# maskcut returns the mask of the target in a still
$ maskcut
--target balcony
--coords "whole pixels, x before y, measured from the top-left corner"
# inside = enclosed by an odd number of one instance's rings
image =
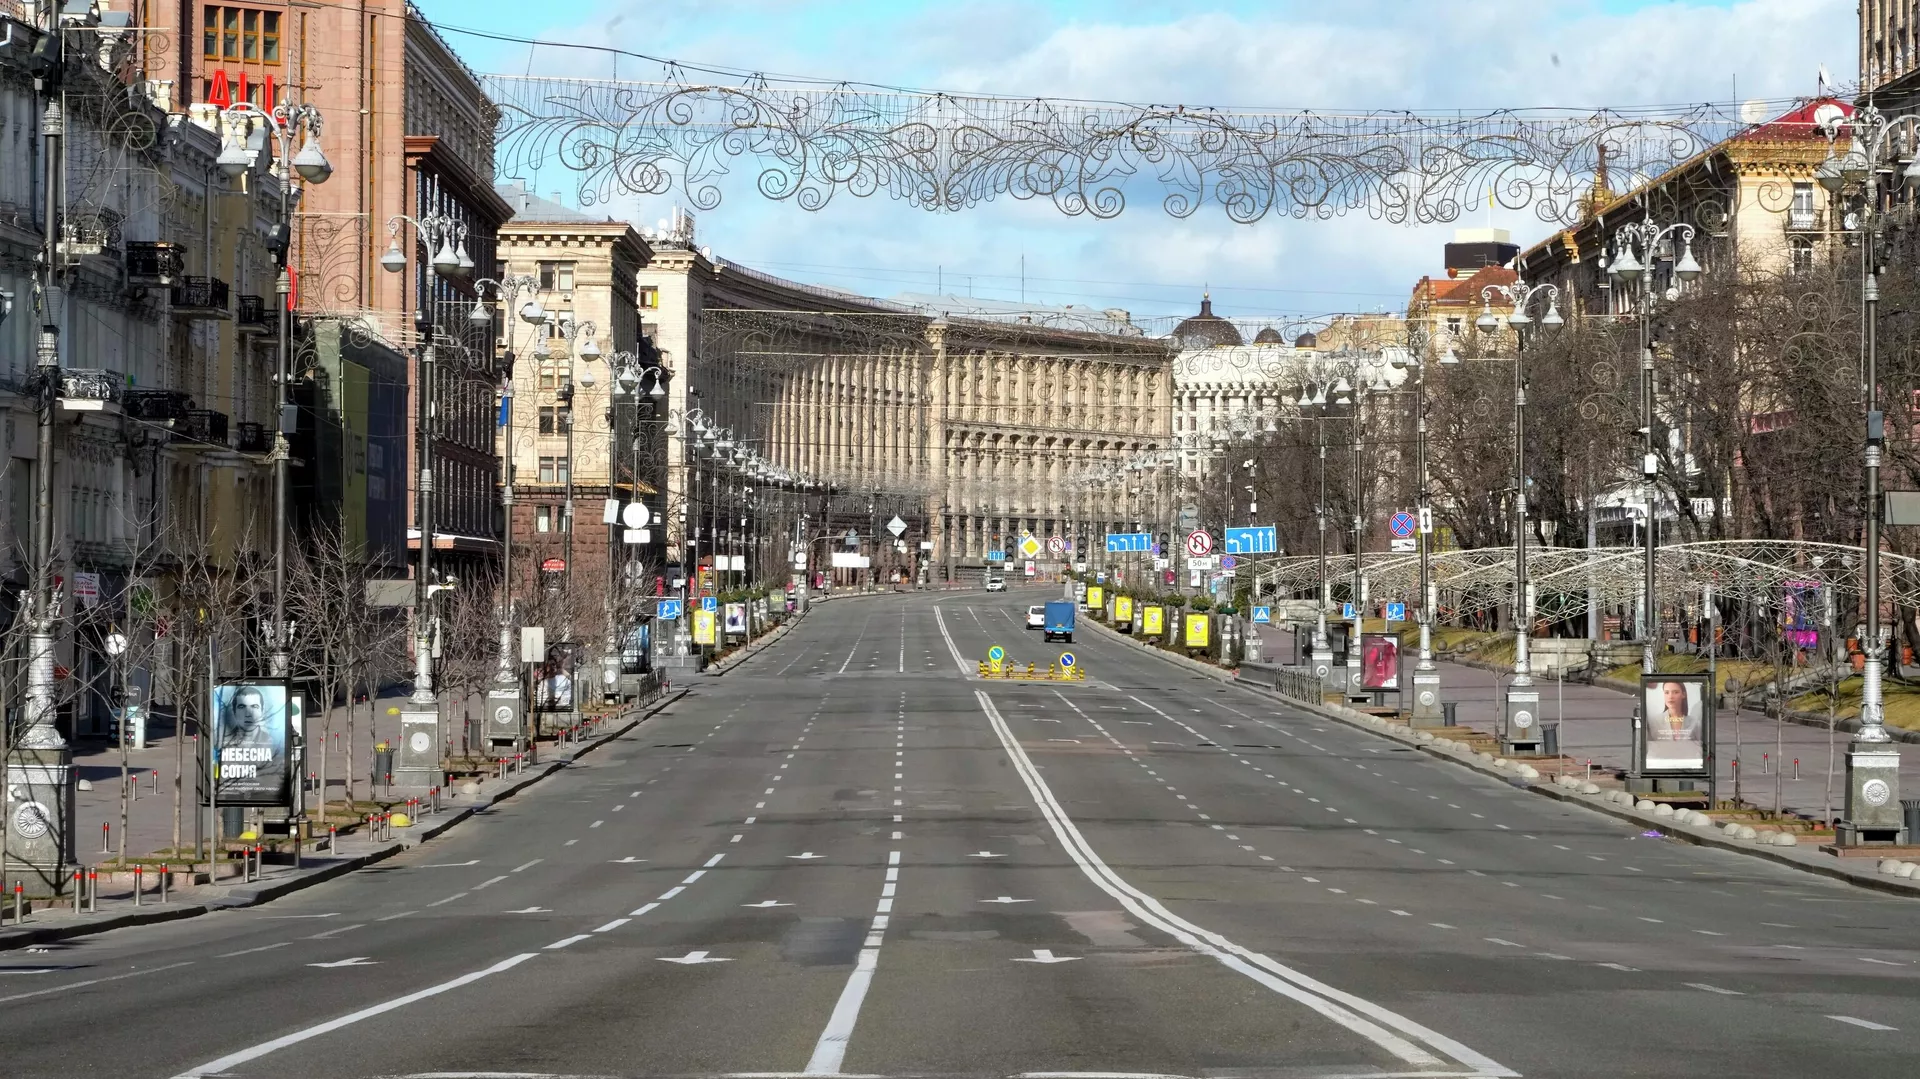
[[[172,314],[180,318],[206,320],[231,320],[229,287],[227,283],[216,278],[186,276],[171,287]]]
[[[1790,233],[1820,233],[1825,231],[1825,215],[1823,211],[1809,208],[1793,207],[1787,212],[1786,231]]]
[[[228,449],[228,415],[217,411],[201,409],[189,409],[186,414],[185,423],[176,428],[177,442],[182,448],[197,449]]]
[[[135,285],[168,287],[185,277],[185,249],[182,245],[170,242],[135,241],[126,244],[125,264],[129,283]]]
[[[263,423],[244,421],[236,424],[237,432],[234,448],[242,454],[266,455],[273,451],[273,439]]]
[[[275,337],[279,332],[277,312],[266,298],[255,295],[242,295],[238,297],[236,328],[241,335]]]
[[[70,211],[62,223],[62,234],[58,246],[60,256],[70,263],[86,256],[96,256],[118,250],[122,241],[121,230],[122,214],[106,209]]]
[[[193,404],[190,395],[179,391],[143,389],[128,389],[121,394],[121,401],[125,414],[130,418],[171,429],[181,426]]]
[[[108,369],[96,368],[68,368],[61,371],[62,380],[60,406],[63,410],[73,412],[96,412],[119,411],[122,389],[127,381],[122,373]]]

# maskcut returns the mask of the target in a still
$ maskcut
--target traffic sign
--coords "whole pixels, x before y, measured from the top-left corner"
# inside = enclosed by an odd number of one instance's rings
[[[1150,551],[1152,544],[1151,533],[1140,532],[1138,533],[1111,533],[1106,535],[1106,552],[1111,553],[1142,553]]]
[[[1222,569],[1229,570],[1236,568],[1238,560],[1231,555],[1226,555],[1221,557],[1220,564]]]
[[[1224,532],[1224,546],[1227,553],[1241,555],[1278,553],[1277,526],[1257,526],[1238,528],[1228,527]]]
[[[563,572],[566,568],[566,563],[564,559],[554,557],[550,557],[543,560],[540,565],[540,569],[545,572]]]
[[[1350,602],[1344,602],[1342,608],[1342,618],[1350,619],[1354,617],[1354,605]]]
[[[1189,554],[1196,557],[1208,555],[1213,549],[1213,539],[1211,534],[1200,528],[1190,533],[1186,539],[1186,548]]]
[[[987,655],[990,662],[998,663],[1004,661],[1005,657],[1005,651],[1000,645],[994,645],[989,648]]]
[[[907,528],[907,524],[896,514],[886,525],[887,530],[897,538],[903,535]]]
[[[1389,539],[1390,553],[1414,553],[1417,549],[1417,541],[1410,537],[1402,538],[1397,537]]]
[[[1064,652],[1060,654],[1058,661],[1059,666],[1064,669],[1072,669],[1078,661],[1072,652]]]
[[[1398,511],[1392,515],[1388,523],[1389,530],[1394,537],[1405,538],[1412,536],[1416,530],[1418,521],[1414,514],[1406,511]]]
[[[849,547],[857,547],[859,540],[857,532],[850,528],[845,534],[843,538],[845,545]]]
[[[1434,531],[1432,511],[1430,507],[1422,507],[1419,511],[1419,533],[1424,534],[1430,534]]]
[[[700,609],[704,611],[711,612],[716,611],[718,607],[717,597],[709,595],[701,597],[700,602]]]
[[[1048,539],[1047,543],[1047,547],[1049,551],[1055,554],[1060,554],[1065,552],[1067,547],[1065,538],[1060,536],[1053,536]]]
[[[1385,604],[1385,620],[1392,622],[1406,622],[1406,603],[1397,601]]]
[[[1029,559],[1036,557],[1042,551],[1042,545],[1040,541],[1031,535],[1026,535],[1019,541],[1019,550],[1022,556]]]
[[[1259,624],[1271,624],[1271,606],[1253,606],[1252,622]]]
[[[656,617],[663,620],[677,620],[681,617],[683,609],[682,601],[677,599],[662,599],[657,603]]]

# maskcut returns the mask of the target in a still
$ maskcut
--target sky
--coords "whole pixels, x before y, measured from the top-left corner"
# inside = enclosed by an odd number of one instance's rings
[[[1812,94],[1822,65],[1844,86],[1857,79],[1855,0],[1457,0],[1436,4],[1406,0],[1154,2],[1147,0],[558,0],[415,0],[474,69],[485,72],[660,78],[657,62],[466,35],[471,30],[544,42],[594,43],[714,67],[952,91],[1205,105],[1330,110],[1612,107],[1780,99]],[[1452,224],[1400,226],[1356,214],[1325,220],[1270,219],[1236,225],[1215,204],[1173,219],[1151,198],[1135,197],[1117,220],[1068,217],[1044,202],[1002,201],[957,212],[930,213],[887,198],[838,195],[817,213],[757,194],[748,169],[736,168],[719,207],[698,214],[698,240],[724,258],[788,277],[870,295],[946,291],[1014,301],[1026,301],[1125,308],[1139,319],[1190,313],[1207,289],[1221,315],[1260,318],[1342,311],[1400,311],[1419,276],[1443,273],[1442,248],[1458,225],[1507,227],[1524,247],[1550,231],[1528,211],[1477,211]],[[653,224],[685,200],[676,193],[616,205],[638,225]],[[530,178],[541,194],[578,204],[569,176],[552,169]]]

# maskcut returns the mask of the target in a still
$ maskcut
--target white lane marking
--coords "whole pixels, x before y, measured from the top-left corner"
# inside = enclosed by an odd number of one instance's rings
[[[191,965],[191,961],[185,961],[153,968],[105,977],[85,980],[54,987],[12,995],[0,998],[0,1004],[43,996],[74,989],[156,973]]]
[[[438,863],[418,866],[415,868],[433,868],[464,867],[479,864],[479,859],[472,859],[467,861],[456,863]]]
[[[598,828],[604,824],[604,820],[596,820],[589,825],[589,828]]]
[[[511,873],[519,873],[543,861],[545,859],[536,858],[517,867],[509,872]]]
[[[506,875],[499,875],[481,883],[473,886],[473,890],[480,890],[499,882],[508,879]]]
[[[1740,996],[1745,994],[1741,992],[1723,988],[1704,983],[1687,982],[1683,984],[1689,987],[1715,994],[1730,996]]]
[[[566,948],[573,944],[583,940],[589,939],[589,934],[576,934],[547,945],[544,950],[554,950]]]
[[[659,961],[668,962],[683,965],[695,965],[709,963],[717,963],[733,961],[731,959],[720,957],[713,957],[706,950],[690,951],[684,957],[658,957]]]
[[[548,913],[552,912],[551,908],[545,908],[536,905],[521,909],[502,912],[508,914],[527,914]]]
[[[825,1028],[820,1035],[806,1069],[808,1075],[839,1075],[865,997],[871,986],[885,929],[896,885],[890,882],[897,876],[897,869],[891,868],[886,873],[889,882],[883,885],[883,897],[863,948]],[[901,859],[900,851],[890,851],[888,862],[891,867],[898,867]]]
[[[629,923],[632,919],[630,918],[617,918],[593,930],[594,933],[604,933],[616,929]]]
[[[462,892],[428,904],[429,908],[446,904],[470,894],[466,892]]]
[[[684,886],[678,885],[671,888],[658,897],[658,900],[663,902],[675,896],[684,891]]]
[[[1048,949],[1033,949],[1031,957],[1014,957],[1012,961],[1045,964],[1052,964],[1076,961],[1081,957],[1061,956],[1056,956]]]
[[[291,942],[284,941],[257,947],[216,955],[215,958],[226,958],[266,951],[288,946]]]
[[[788,906],[792,906],[792,903],[784,902],[773,900],[766,900],[756,903],[742,904],[743,907],[754,908],[772,908]]]
[[[743,839],[743,835],[739,834],[734,834],[729,841],[731,843],[738,843]]]
[[[357,923],[340,927],[317,934],[309,936],[303,939],[315,940],[326,939],[362,927],[367,923]]]
[[[1854,1017],[1838,1015],[1830,1015],[1826,1018],[1874,1031],[1896,1031],[1898,1028],[1877,1023],[1867,1020]]]
[[[938,626],[952,658],[960,672],[963,676],[969,673],[968,666],[961,656],[945,624],[941,608],[936,605],[934,609]]]
[[[1089,880],[1138,916],[1200,953],[1362,1036],[1403,1061],[1420,1066],[1442,1065],[1441,1059],[1406,1039],[1413,1037],[1486,1076],[1514,1077],[1517,1073],[1463,1045],[1372,1002],[1334,988],[1174,915],[1153,897],[1129,885],[1098,857],[1056,800],[986,693],[975,691],[978,702],[1043,815],[1066,850]]]
[[[577,844],[578,839],[570,839],[564,842],[563,846],[571,846]]]
[[[821,858],[825,856],[809,851],[796,855],[786,856],[792,860],[811,860]]]
[[[1882,965],[1895,966],[1906,965],[1906,964],[1863,956],[1861,957],[1855,957],[1860,961]]]
[[[379,965],[377,961],[373,961],[363,955],[335,961],[305,964],[310,967],[323,968],[357,967],[371,965]]]
[[[1003,904],[1011,904],[1032,902],[1034,900],[1015,898],[1003,895],[992,899],[984,899],[980,901],[984,903]]]
[[[693,883],[699,879],[704,875],[705,870],[695,870],[680,883],[684,885]]]
[[[195,1067],[177,1075],[172,1079],[201,1079],[206,1076],[221,1074],[233,1068],[278,1050],[457,988],[511,968],[534,957],[536,953],[520,953],[490,966],[453,979],[262,1043]]]

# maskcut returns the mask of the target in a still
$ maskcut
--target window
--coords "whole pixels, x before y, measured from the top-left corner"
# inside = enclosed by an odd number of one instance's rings
[[[569,459],[565,456],[552,457],[544,456],[539,458],[539,482],[546,484],[564,484],[569,482]]]
[[[539,458],[539,464],[538,479],[541,484],[550,484],[554,482],[555,469],[554,458],[544,456]]]
[[[203,8],[203,58],[210,60],[249,62],[276,65],[281,63],[281,12],[228,6],[209,5]]]
[[[552,531],[552,511],[550,507],[541,506],[536,508],[535,522],[536,532],[545,533]]]
[[[643,309],[655,309],[659,308],[658,289],[654,286],[643,286],[640,290],[639,307]]]
[[[558,379],[557,368],[550,366],[543,366],[538,369],[538,388],[544,390],[553,390],[558,388]]]
[[[1447,318],[1447,330],[1449,334],[1457,336],[1462,332],[1463,320],[1461,316],[1451,316]]]
[[[538,433],[544,435],[551,435],[559,433],[558,410],[557,406],[540,406],[538,410]]]
[[[1814,227],[1817,205],[1813,183],[1796,181],[1793,186],[1793,196],[1789,214],[1789,227],[1796,229],[1810,229]]]
[[[570,261],[563,262],[543,261],[538,263],[538,276],[539,288],[543,291],[552,291],[571,292],[574,288],[575,263]]]
[[[1791,263],[1791,269],[1795,272],[1810,272],[1814,267],[1814,249],[1812,241],[1804,237],[1794,237],[1790,243]]]

